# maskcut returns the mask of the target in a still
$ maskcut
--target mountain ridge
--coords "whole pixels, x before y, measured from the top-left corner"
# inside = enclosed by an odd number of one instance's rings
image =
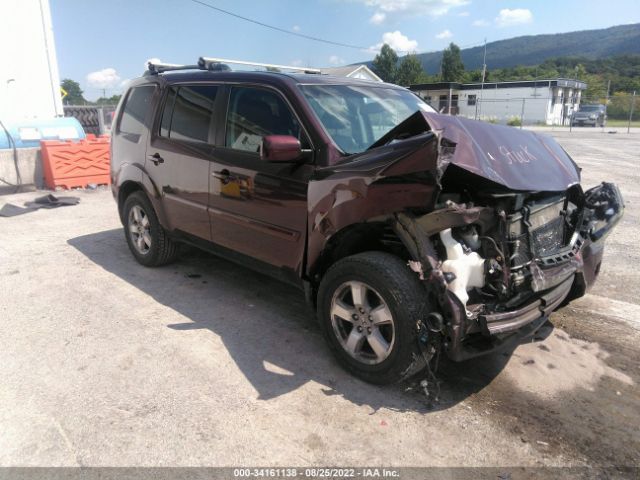
[[[529,35],[500,40],[487,43],[487,68],[491,69],[512,67],[522,65],[537,65],[548,59],[560,57],[576,56],[592,59],[603,58],[616,55],[640,53],[640,23],[619,25],[601,29],[583,30],[571,32],[550,34]],[[461,57],[467,71],[481,69],[484,50],[484,45],[461,49]],[[416,54],[424,70],[431,75],[439,73],[442,51],[434,51]],[[373,61],[356,63],[371,66]]]

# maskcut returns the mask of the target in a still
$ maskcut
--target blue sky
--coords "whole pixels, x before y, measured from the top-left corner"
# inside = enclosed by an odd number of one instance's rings
[[[204,55],[280,64],[315,66],[343,65],[372,58],[384,40],[400,51],[440,51],[452,41],[463,47],[481,44],[486,36],[488,42],[521,35],[564,32],[640,22],[640,7],[636,0],[618,0],[605,3],[587,0],[490,1],[472,0],[200,0],[215,6],[283,29],[363,48],[348,48],[316,42],[278,32],[220,13],[188,0],[50,0],[60,75],[80,82],[88,99],[96,99],[105,88],[108,96],[120,92],[125,81],[141,75],[146,59],[157,58],[170,63],[190,63]]]

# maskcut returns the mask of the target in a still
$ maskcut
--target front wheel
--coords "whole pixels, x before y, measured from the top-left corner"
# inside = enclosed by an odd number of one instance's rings
[[[416,275],[399,257],[383,252],[367,252],[341,259],[329,269],[321,282],[318,297],[318,313],[321,326],[326,339],[334,354],[344,368],[356,376],[370,383],[385,384],[396,382],[408,377],[422,369],[426,364],[418,343],[418,323],[422,312],[428,312],[426,291]]]

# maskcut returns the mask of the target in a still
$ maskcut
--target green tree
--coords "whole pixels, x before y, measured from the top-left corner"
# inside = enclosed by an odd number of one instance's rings
[[[587,89],[582,94],[582,102],[605,103],[607,94],[607,82],[601,75],[585,74],[585,76],[579,79],[587,84]]]
[[[96,105],[117,105],[121,97],[121,95],[113,95],[113,96],[106,98],[108,97],[102,97],[98,98],[95,102]]]
[[[400,85],[408,87],[413,84],[419,83],[424,73],[423,67],[416,54],[408,54],[403,58],[397,71],[397,75],[396,82]]]
[[[449,82],[457,82],[463,80],[464,72],[464,65],[461,58],[460,49],[456,44],[452,42],[447,49],[443,50],[441,69],[442,77],[442,81]]]
[[[619,92],[615,92],[610,99],[609,105],[607,107],[607,117],[619,119],[628,119],[633,101],[634,103],[634,111],[638,111],[640,100],[631,94]]]
[[[63,99],[63,103],[67,105],[83,105],[87,103],[86,99],[83,96],[83,92],[78,82],[70,79],[63,79],[61,83],[61,87],[67,94]]]
[[[373,68],[375,72],[384,82],[395,83],[397,76],[397,71],[398,57],[396,53],[386,42],[382,47],[379,54],[374,59],[373,64]]]

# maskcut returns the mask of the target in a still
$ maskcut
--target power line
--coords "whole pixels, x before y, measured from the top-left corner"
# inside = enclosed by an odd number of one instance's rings
[[[344,43],[304,34],[275,26],[253,19],[244,16],[215,6],[200,0],[189,0],[192,2],[238,19],[242,20],[276,31],[301,38],[322,43],[369,52],[371,51],[371,47],[367,47]],[[408,54],[413,53],[418,55],[428,53],[441,53],[444,49],[441,50],[417,52],[413,52],[400,50],[395,51],[400,54]],[[481,46],[483,42],[477,42],[459,46],[460,49],[471,48]]]
[[[214,10],[219,12],[266,28],[267,28],[287,34],[305,39],[341,47],[363,50],[368,50],[368,47],[359,46],[355,45],[338,42],[304,34],[292,31],[268,24],[231,12],[199,0],[191,0],[192,2]]]

